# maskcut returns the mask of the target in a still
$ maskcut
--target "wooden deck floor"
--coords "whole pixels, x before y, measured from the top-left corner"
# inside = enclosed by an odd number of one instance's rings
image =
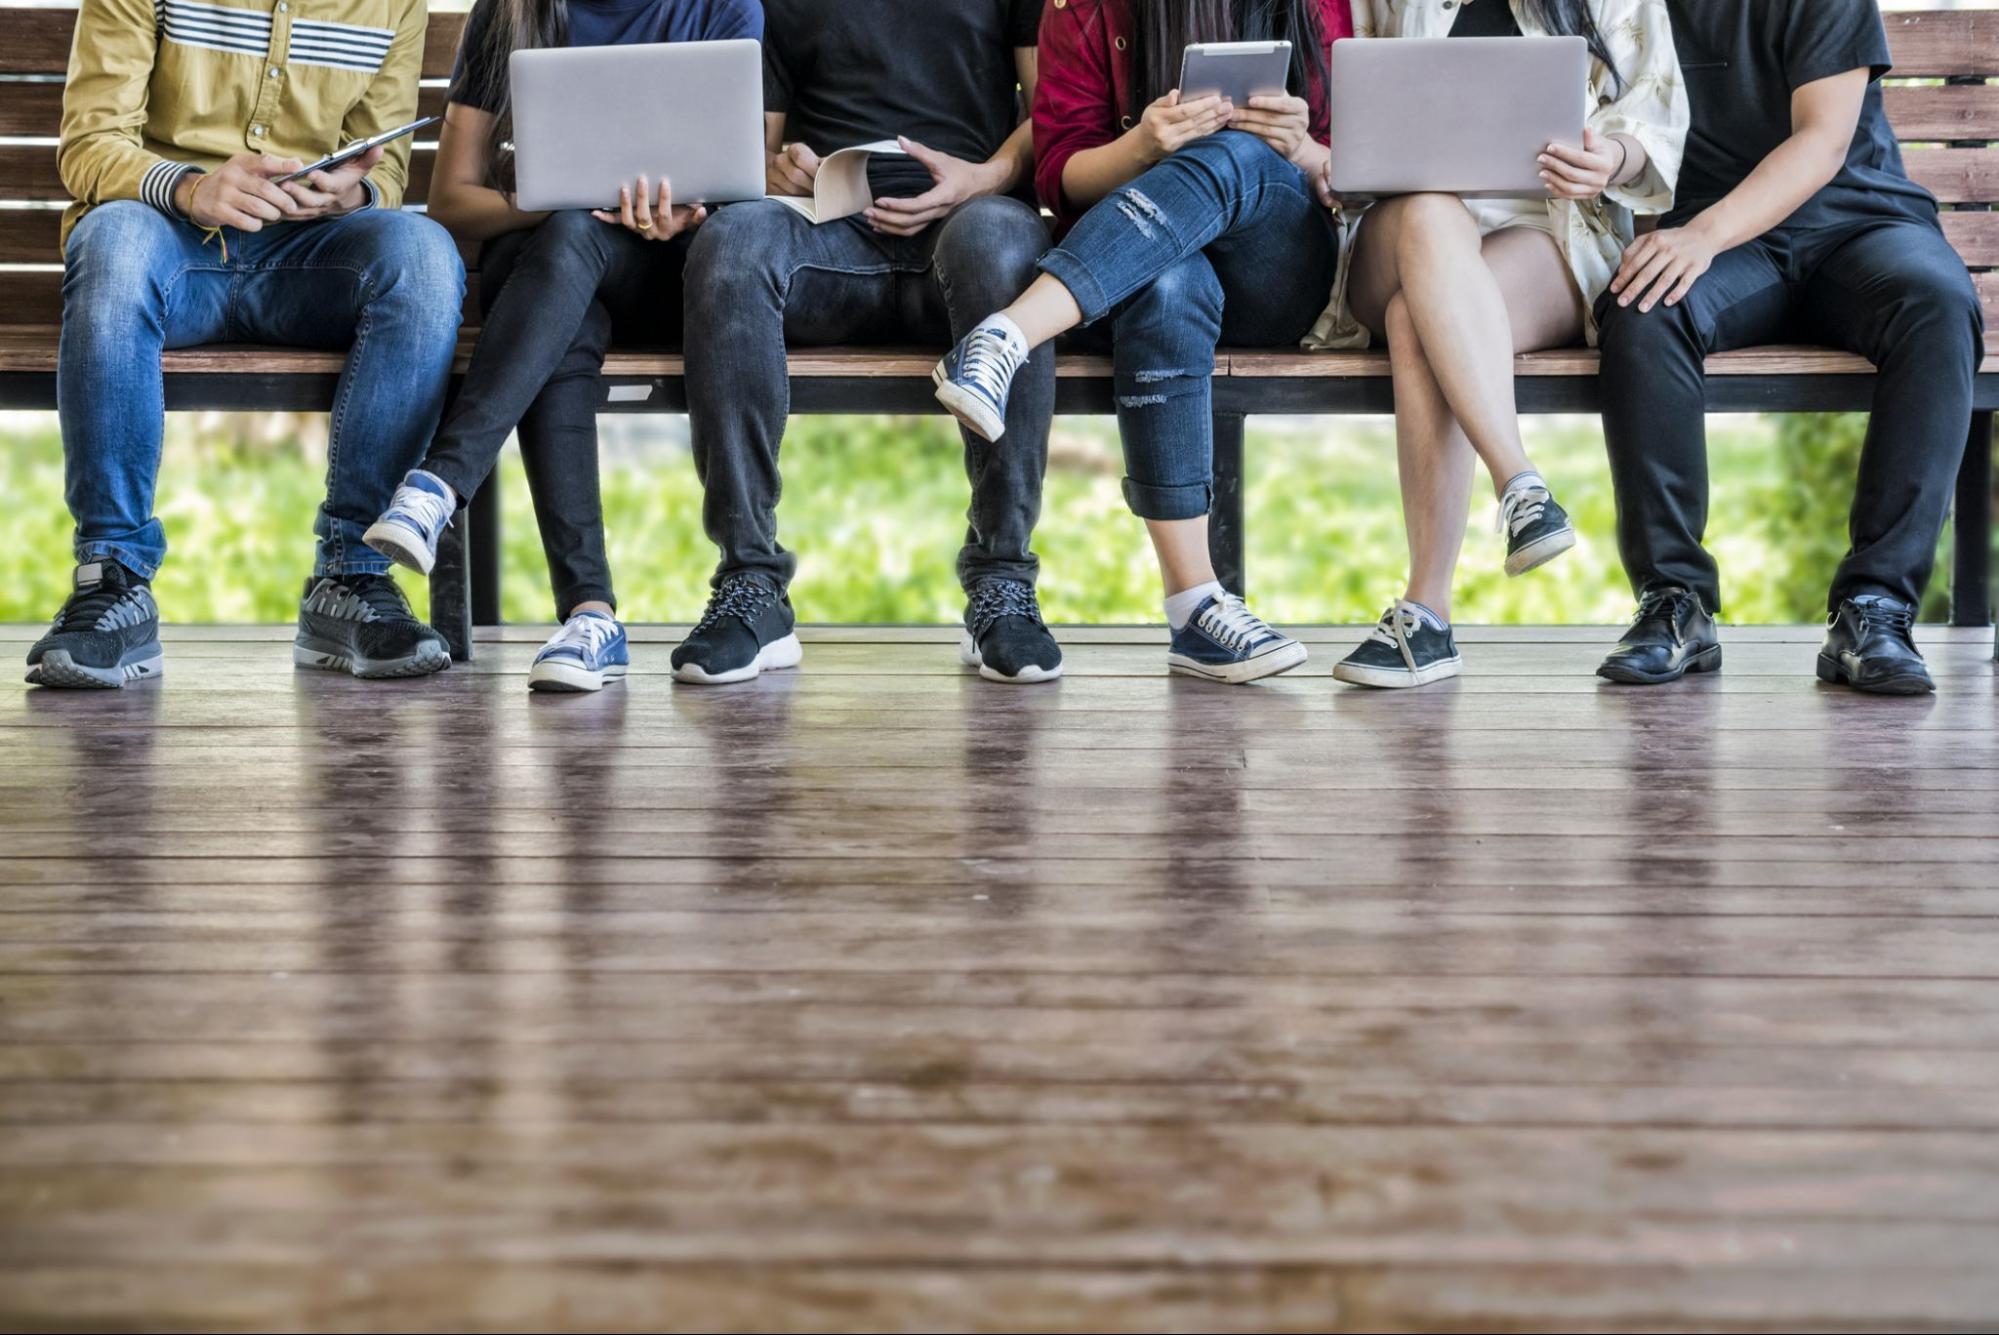
[[[165,682],[102,696],[0,690],[0,1327],[59,1328],[990,1329],[1991,1329],[1999,1314],[1999,714],[1989,632],[1924,634],[1945,690],[1934,702],[1857,699],[1811,681],[1816,631],[1733,632],[1724,676],[1649,694],[1600,689],[1589,674],[1609,634],[1588,629],[1467,635],[1471,677],[1417,696],[1348,692],[1325,676],[1353,633],[1317,632],[1309,670],[1250,691],[1165,679],[1151,633],[1069,633],[1070,676],[1056,687],[1008,690],[963,675],[944,631],[817,631],[803,671],[725,690],[672,689],[657,636],[628,686],[592,698],[528,699],[526,630],[441,679],[376,687],[292,671],[280,630],[172,634]],[[0,659],[17,664],[32,630],[0,627]]]

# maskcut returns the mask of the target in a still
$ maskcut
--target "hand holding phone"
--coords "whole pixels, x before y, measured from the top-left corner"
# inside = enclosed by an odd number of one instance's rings
[[[381,159],[385,150],[379,145],[330,169],[310,171],[301,178],[295,174],[287,177],[281,189],[292,198],[298,210],[293,220],[304,221],[350,212],[365,205],[366,195],[360,188],[361,181]]]
[[[440,116],[425,117],[369,138],[354,142],[310,165],[303,167],[278,181],[281,186],[305,179],[314,173],[328,171],[341,166],[420,129],[439,122]],[[379,161],[379,153],[374,160]]]

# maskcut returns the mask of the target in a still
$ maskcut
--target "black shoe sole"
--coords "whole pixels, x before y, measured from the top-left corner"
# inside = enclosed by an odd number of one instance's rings
[[[414,653],[401,659],[377,660],[356,657],[344,646],[302,635],[295,640],[293,659],[296,667],[349,674],[357,679],[382,680],[423,677],[447,670],[452,665],[448,649],[440,644],[422,646]]]
[[[97,668],[75,663],[68,651],[57,649],[48,651],[41,662],[28,669],[26,680],[29,684],[58,689],[99,690],[120,688],[130,682],[157,678],[162,673],[163,657],[156,642],[150,646],[151,653],[139,660],[108,668]]]
[[[1690,657],[1675,670],[1657,674],[1649,674],[1608,662],[1599,667],[1596,675],[1614,684],[1646,686],[1669,684],[1680,680],[1689,673],[1699,674],[1717,672],[1722,668],[1722,648],[1718,645]]]
[[[1821,681],[1865,693],[1893,696],[1915,696],[1935,693],[1934,681],[1926,674],[1904,673],[1867,683],[1855,681],[1841,662],[1824,654],[1819,654],[1817,662],[1817,676]]]

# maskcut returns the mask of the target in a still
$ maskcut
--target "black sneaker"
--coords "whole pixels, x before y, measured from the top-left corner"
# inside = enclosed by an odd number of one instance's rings
[[[1414,688],[1459,675],[1463,664],[1449,626],[1437,630],[1417,606],[1400,599],[1385,614],[1368,638],[1332,671],[1337,680],[1355,685],[1379,688]]]
[[[115,561],[103,560],[79,565],[74,572],[74,590],[48,632],[30,649],[26,682],[54,688],[121,688],[126,682],[155,677],[162,672],[163,656],[158,637],[158,609],[147,582]]]
[[[1024,684],[1051,681],[1061,677],[1063,653],[1042,619],[1033,587],[1023,581],[991,576],[977,582],[969,593],[960,648],[961,661],[989,681]]]
[[[791,669],[802,661],[802,647],[795,633],[795,617],[787,595],[765,580],[751,575],[733,575],[713,591],[703,618],[671,656],[674,678],[685,683],[724,684],[754,679],[765,669]]]
[[[451,655],[441,635],[414,615],[392,576],[384,574],[314,576],[306,581],[294,647],[295,666],[345,672],[358,678],[377,679],[426,676],[450,667]]]
[[[1678,586],[1645,593],[1631,626],[1598,669],[1597,676],[1617,684],[1654,685],[1677,681],[1687,674],[1719,671],[1723,663],[1716,625],[1696,593]]]
[[[1827,638],[1818,658],[1816,675],[1823,681],[1871,693],[1894,695],[1932,694],[1936,686],[1913,642],[1915,608],[1885,595],[1865,595],[1842,601],[1829,621]]]
[[[1509,490],[1501,500],[1498,519],[1500,530],[1507,535],[1506,574],[1517,577],[1547,563],[1576,545],[1576,533],[1566,513],[1543,484],[1528,484]]]

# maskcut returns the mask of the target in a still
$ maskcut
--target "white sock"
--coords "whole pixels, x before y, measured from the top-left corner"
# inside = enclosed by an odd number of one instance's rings
[[[1004,334],[1013,350],[1023,359],[1032,352],[1024,333],[1012,318],[1002,312],[993,314],[980,323],[982,328],[997,329]]]
[[[1164,601],[1164,609],[1171,628],[1176,631],[1184,628],[1201,605],[1211,597],[1218,596],[1224,592],[1223,586],[1217,581],[1210,581],[1203,584],[1166,597]]]
[[[1539,471],[1530,469],[1517,474],[1507,481],[1501,490],[1502,497],[1530,487],[1536,487],[1546,490],[1546,483]]]

